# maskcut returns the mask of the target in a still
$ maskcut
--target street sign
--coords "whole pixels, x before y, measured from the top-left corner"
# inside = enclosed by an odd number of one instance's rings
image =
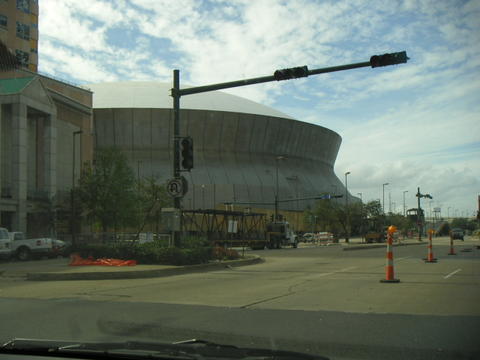
[[[174,179],[170,179],[167,183],[167,192],[173,197],[182,197],[186,192],[186,181],[182,178],[172,178]]]

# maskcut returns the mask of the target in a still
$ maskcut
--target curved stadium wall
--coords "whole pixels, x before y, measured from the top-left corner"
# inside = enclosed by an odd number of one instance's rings
[[[344,192],[344,187],[334,173],[334,164],[341,142],[341,136],[326,128],[293,119],[275,110],[239,97],[219,92],[212,92],[181,98],[180,136],[192,136],[194,144],[194,169],[190,172],[183,173],[189,183],[189,190],[183,201],[184,209],[201,209],[224,208],[224,203],[234,203],[255,208],[272,209],[275,194],[277,165],[278,173],[279,200],[316,196],[321,193]],[[94,95],[94,122],[95,144],[97,149],[114,146],[125,153],[131,166],[139,177],[154,177],[163,182],[172,177],[172,145],[173,113],[169,93],[170,85],[162,83],[111,83],[91,85]],[[313,204],[313,200],[297,200],[279,203],[279,210],[302,210]],[[280,155],[286,159],[275,160]]]

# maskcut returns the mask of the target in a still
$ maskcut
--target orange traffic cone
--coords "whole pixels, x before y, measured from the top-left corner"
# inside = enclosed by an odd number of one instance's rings
[[[386,270],[386,275],[385,279],[380,280],[380,282],[385,283],[397,283],[401,281],[399,279],[395,279],[394,275],[393,256],[392,248],[393,246],[393,233],[398,229],[393,225],[388,228],[387,243],[387,250],[386,265],[385,272]]]
[[[453,243],[453,237],[451,233],[450,234],[450,250],[448,254],[449,255],[457,255],[454,250]]]
[[[426,263],[436,263],[437,261],[437,259],[433,256],[432,237],[434,230],[430,229],[428,233],[430,233],[429,234],[428,253],[427,258],[422,259],[425,260]]]

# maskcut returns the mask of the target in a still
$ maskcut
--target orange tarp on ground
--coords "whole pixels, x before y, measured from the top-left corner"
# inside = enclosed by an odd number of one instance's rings
[[[69,266],[80,266],[89,265],[112,266],[133,266],[137,265],[136,260],[129,260],[111,259],[107,258],[93,259],[93,257],[89,257],[86,259],[82,258],[79,254],[71,254],[71,260]]]

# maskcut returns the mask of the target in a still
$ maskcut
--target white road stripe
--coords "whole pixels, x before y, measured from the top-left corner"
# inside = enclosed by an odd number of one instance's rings
[[[411,258],[411,256],[405,256],[407,257],[403,257],[395,259],[395,261],[397,261],[405,259]]]
[[[356,266],[351,266],[353,267],[348,267],[334,272],[334,273],[337,272],[337,273],[340,272],[344,272],[355,269],[358,267]]]
[[[460,268],[456,270],[445,276],[444,275],[444,279],[446,279],[461,271],[462,269],[460,269]]]
[[[318,277],[322,277],[336,274],[337,273],[345,272],[351,270],[358,268],[355,266],[351,266],[353,267],[349,267],[334,271],[325,273],[316,274],[311,277],[315,278]]]

